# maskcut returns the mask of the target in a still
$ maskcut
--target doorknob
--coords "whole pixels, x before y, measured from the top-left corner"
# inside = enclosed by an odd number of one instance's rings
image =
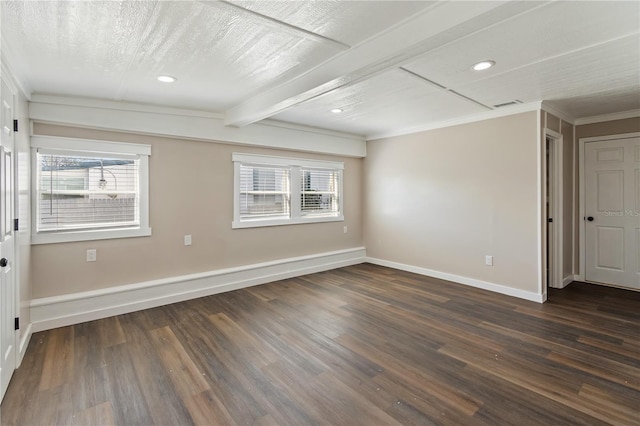
[[[6,267],[8,264],[8,260],[6,258],[2,258],[1,260],[0,258],[0,267]]]
[[[588,218],[587,216],[587,220],[591,222],[594,221],[594,217],[593,216],[589,216]]]

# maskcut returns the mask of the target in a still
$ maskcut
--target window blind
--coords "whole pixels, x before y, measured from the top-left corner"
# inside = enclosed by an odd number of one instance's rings
[[[290,189],[290,170],[286,167],[256,166],[242,164],[240,168],[240,188],[239,192],[240,202],[240,219],[278,218],[289,217],[291,208],[290,203],[291,194]]]
[[[135,226],[139,226],[139,158],[132,156],[128,157],[90,156],[46,152],[39,149],[37,154],[38,174],[38,231],[46,231]]]
[[[301,216],[320,215],[335,215],[339,214],[339,200],[340,170],[318,169],[309,169],[301,168],[300,173],[301,181],[300,185],[301,191]]]

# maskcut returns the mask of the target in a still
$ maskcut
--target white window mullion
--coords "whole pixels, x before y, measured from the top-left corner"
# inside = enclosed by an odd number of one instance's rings
[[[140,157],[138,180],[138,196],[139,208],[137,212],[138,214],[138,219],[141,229],[149,229],[150,233],[149,212],[149,157],[145,155]]]
[[[339,170],[338,175],[339,179],[338,188],[338,208],[341,216],[344,215],[344,196],[343,198],[344,190],[344,170]]]
[[[240,223],[240,174],[241,162],[234,162],[234,209],[233,224]]]
[[[300,167],[294,166],[291,170],[291,215],[292,219],[299,219],[301,216],[301,192],[299,183],[301,178]]]

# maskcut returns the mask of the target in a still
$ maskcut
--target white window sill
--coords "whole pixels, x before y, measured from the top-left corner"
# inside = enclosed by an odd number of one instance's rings
[[[344,215],[340,215],[338,216],[329,216],[305,217],[281,219],[271,219],[259,220],[259,219],[240,221],[232,221],[232,229],[236,229],[260,227],[277,226],[303,224],[344,221]]]
[[[70,242],[87,241],[109,239],[137,237],[149,236],[153,233],[150,227],[144,228],[123,228],[96,230],[64,231],[41,232],[31,235],[31,245]]]

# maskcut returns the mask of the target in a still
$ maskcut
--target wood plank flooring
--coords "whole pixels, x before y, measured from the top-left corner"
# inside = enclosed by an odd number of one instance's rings
[[[1,408],[3,425],[442,425],[640,425],[640,293],[577,283],[563,290],[551,290],[549,302],[542,305],[455,284],[368,264],[363,264],[34,334],[20,369],[16,371]]]

